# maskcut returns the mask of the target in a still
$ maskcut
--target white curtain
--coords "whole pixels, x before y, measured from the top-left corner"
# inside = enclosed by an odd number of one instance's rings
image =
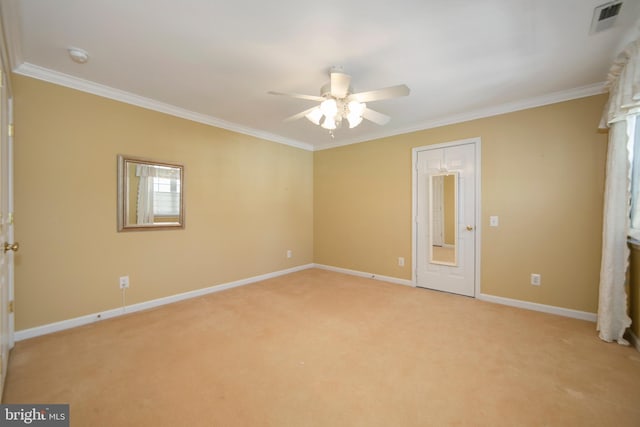
[[[153,175],[154,184],[153,193],[153,212],[156,217],[161,216],[178,216],[180,208],[180,170],[176,168],[164,167],[165,166],[153,165],[153,171],[148,173]]]
[[[154,224],[154,184],[153,180],[154,172],[154,167],[151,165],[137,165],[136,170],[136,176],[139,177],[137,207],[137,225],[150,224]]]
[[[629,345],[623,336],[631,321],[627,313],[627,297],[625,287],[626,276],[629,260],[629,250],[627,244],[627,238],[629,230],[630,170],[630,148],[633,143],[635,128],[635,117],[640,111],[640,40],[632,43],[619,55],[611,69],[608,78],[609,100],[605,110],[601,127],[610,127],[606,171],[603,229],[603,240],[599,295],[597,330],[601,339],[608,342],[616,341],[621,344]]]

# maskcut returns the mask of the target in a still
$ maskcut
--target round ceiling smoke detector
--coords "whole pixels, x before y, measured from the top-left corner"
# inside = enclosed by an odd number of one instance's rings
[[[72,48],[68,48],[68,52],[70,57],[74,62],[82,64],[86,63],[88,61],[89,57],[88,53],[84,50],[79,48],[70,47]]]

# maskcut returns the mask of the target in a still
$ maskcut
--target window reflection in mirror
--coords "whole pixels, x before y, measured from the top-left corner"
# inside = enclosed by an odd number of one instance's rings
[[[184,169],[182,165],[163,162],[159,162],[124,156],[118,156],[118,231],[176,228],[184,228],[184,199],[183,195],[184,175]]]
[[[429,224],[430,228],[430,263],[454,266],[457,266],[457,240],[458,208],[457,204],[458,196],[458,172],[450,172],[446,173],[431,175],[429,180],[430,206]]]

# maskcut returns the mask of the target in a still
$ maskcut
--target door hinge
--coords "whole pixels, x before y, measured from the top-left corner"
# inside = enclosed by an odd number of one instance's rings
[[[14,126],[13,124],[9,124],[8,127],[8,135],[9,137],[13,137],[14,135]]]
[[[8,223],[9,225],[13,225],[14,223],[14,213],[12,212],[11,211],[8,215]]]
[[[13,300],[9,302],[8,307],[8,312],[11,313],[9,314],[14,313],[14,302]]]

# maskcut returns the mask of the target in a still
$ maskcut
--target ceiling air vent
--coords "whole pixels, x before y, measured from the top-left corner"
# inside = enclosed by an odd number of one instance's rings
[[[619,13],[622,7],[623,1],[615,1],[606,3],[595,8],[589,34],[594,34],[605,30],[611,28],[614,24]]]

